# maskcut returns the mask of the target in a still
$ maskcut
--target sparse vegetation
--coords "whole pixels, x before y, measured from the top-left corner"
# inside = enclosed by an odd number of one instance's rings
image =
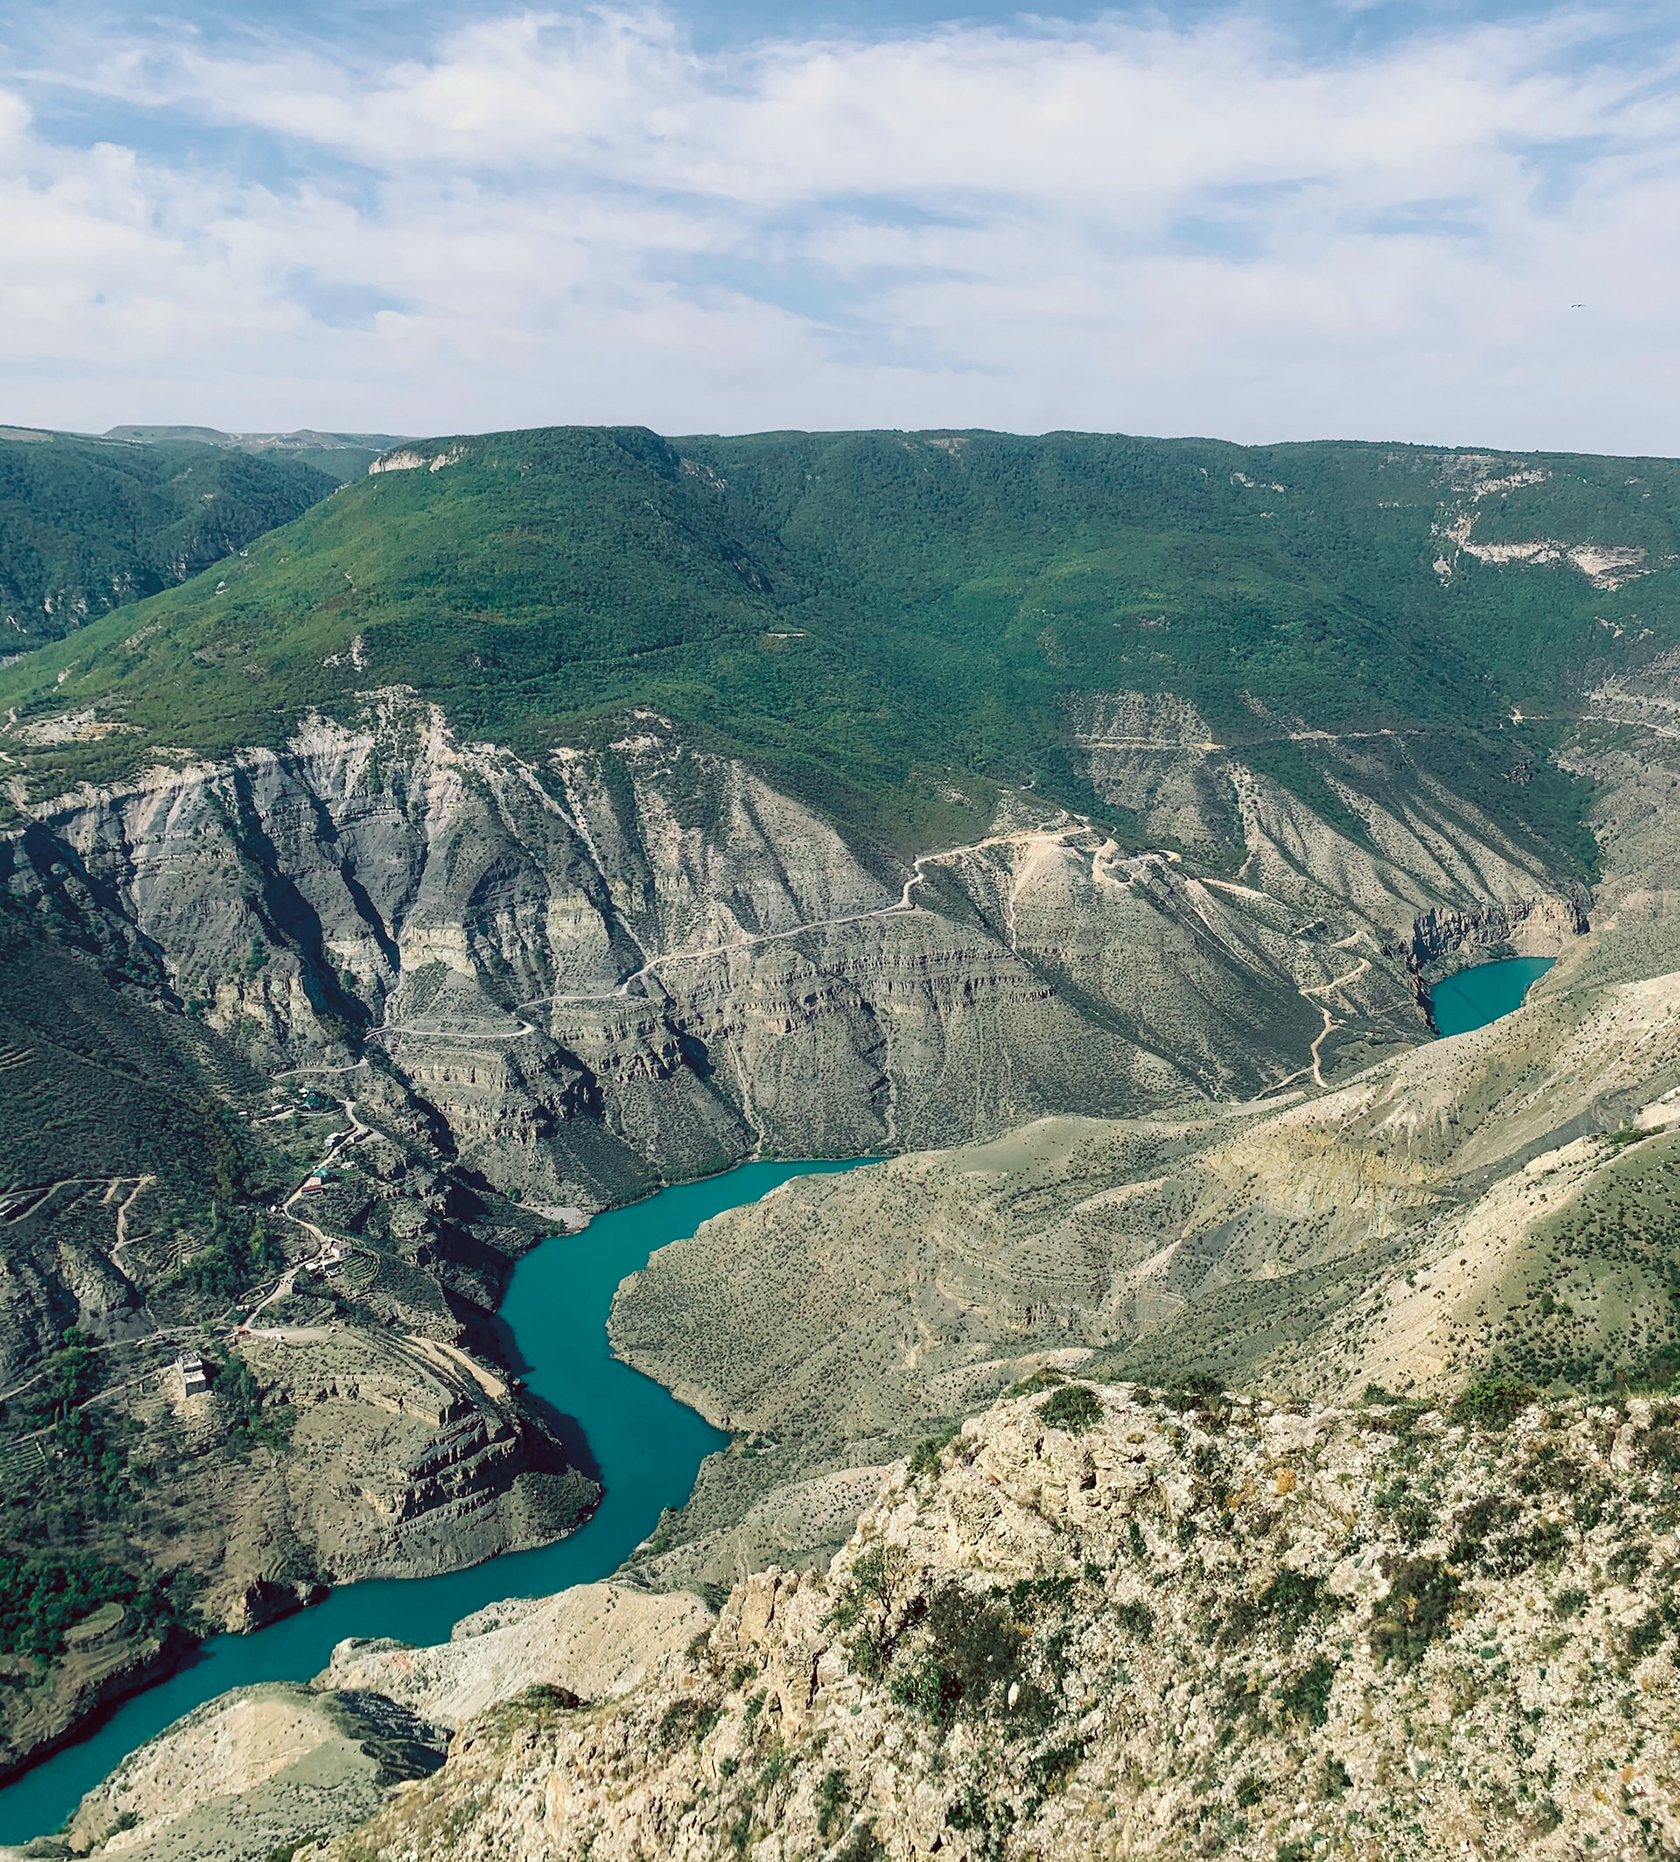
[[[1373,1616],[1370,1637],[1373,1654],[1380,1663],[1395,1662],[1402,1667],[1414,1667],[1421,1661],[1430,1643],[1445,1633],[1460,1591],[1460,1579],[1441,1560],[1415,1557],[1391,1561],[1389,1572],[1390,1593]]]
[[[933,1434],[924,1438],[918,1443],[910,1458],[909,1473],[916,1478],[937,1473],[940,1456],[945,1447],[960,1433],[961,1421],[953,1421]]]

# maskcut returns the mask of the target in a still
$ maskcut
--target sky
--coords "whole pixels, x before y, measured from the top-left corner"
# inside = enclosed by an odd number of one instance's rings
[[[1330,437],[1646,454],[1680,453],[1680,7],[1304,0],[1022,12],[918,0],[830,0],[528,10],[491,0],[185,0],[180,6],[0,0],[0,423],[97,431],[122,421],[435,434],[578,422],[641,423],[667,433],[861,427],[1115,430],[1261,441]]]

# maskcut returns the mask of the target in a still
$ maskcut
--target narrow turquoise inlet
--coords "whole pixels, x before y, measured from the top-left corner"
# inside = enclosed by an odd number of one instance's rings
[[[370,1581],[336,1588],[327,1600],[250,1636],[220,1635],[207,1641],[189,1667],[123,1704],[89,1736],[62,1750],[0,1790],[0,1844],[15,1844],[58,1829],[82,1797],[133,1750],[199,1704],[234,1687],[270,1680],[306,1681],[325,1667],[335,1643],[347,1637],[388,1637],[421,1644],[446,1640],[456,1620],[502,1597],[539,1596],[608,1576],[652,1530],[663,1507],[686,1501],[703,1458],[729,1439],[656,1383],[610,1357],[605,1325],[617,1285],[661,1246],[692,1233],[708,1217],[759,1198],[794,1176],[854,1169],[855,1162],[751,1163],[717,1177],[664,1190],[643,1202],[599,1216],[581,1235],[550,1237],[518,1263],[501,1310],[525,1362],[530,1390],[581,1425],[606,1493],[588,1524],[560,1543],[434,1578]]]
[[[1552,966],[1552,958],[1516,958],[1469,967],[1442,981],[1430,992],[1431,1013],[1438,1033],[1444,1037],[1474,1030],[1519,1008],[1532,984]]]

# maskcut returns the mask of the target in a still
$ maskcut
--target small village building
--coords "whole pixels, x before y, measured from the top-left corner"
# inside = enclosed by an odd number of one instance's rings
[[[174,1367],[179,1379],[183,1398],[208,1393],[210,1386],[202,1359],[198,1354],[187,1353],[178,1358]]]

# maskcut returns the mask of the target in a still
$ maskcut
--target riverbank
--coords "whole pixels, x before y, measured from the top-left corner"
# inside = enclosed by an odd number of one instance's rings
[[[656,1528],[662,1509],[682,1505],[706,1456],[726,1448],[728,1439],[656,1383],[612,1357],[604,1324],[619,1282],[653,1252],[726,1209],[755,1200],[793,1176],[849,1170],[854,1161],[750,1164],[598,1216],[582,1234],[552,1236],[518,1261],[499,1313],[531,1399],[545,1407],[568,1448],[605,1485],[605,1496],[587,1525],[557,1543],[431,1578],[376,1580],[338,1587],[325,1600],[247,1636],[215,1636],[168,1679],[122,1703],[93,1733],[63,1748],[0,1790],[0,1842],[20,1842],[60,1825],[80,1799],[133,1749],[209,1698],[253,1682],[306,1681],[328,1665],[334,1645],[346,1638],[387,1636],[406,1641],[445,1641],[454,1622],[502,1598],[542,1596],[608,1575]]]

